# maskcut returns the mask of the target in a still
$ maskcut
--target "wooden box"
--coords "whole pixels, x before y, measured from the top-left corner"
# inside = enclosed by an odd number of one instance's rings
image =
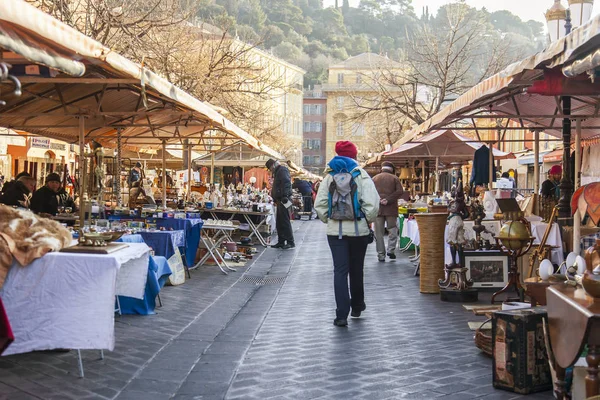
[[[547,319],[546,309],[542,307],[530,308],[495,312],[492,318],[493,385],[493,387],[523,394],[544,391],[552,389],[552,381],[543,334],[543,319]]]

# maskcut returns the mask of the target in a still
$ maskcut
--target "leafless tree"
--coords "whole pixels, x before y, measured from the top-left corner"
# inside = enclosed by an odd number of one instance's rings
[[[364,79],[364,84],[370,86],[372,97],[367,100],[356,101],[356,111],[353,118],[362,119],[373,113],[379,119],[393,122],[386,131],[387,137],[383,140],[394,142],[402,133],[402,128],[421,123],[440,111],[446,102],[458,96],[486,78],[498,72],[516,59],[514,48],[510,59],[507,56],[510,43],[501,39],[500,35],[489,26],[484,16],[478,11],[463,3],[454,3],[441,8],[434,21],[424,20],[419,22],[417,29],[412,33],[407,34],[406,49],[399,62],[404,68],[379,67],[373,74],[373,79]]]
[[[228,118],[250,133],[277,149],[290,151],[290,142],[286,143],[281,127],[281,121],[274,118],[278,99],[291,89],[285,79],[284,73],[273,67],[266,54],[257,49],[264,37],[253,43],[245,43],[228,33],[233,29],[219,21],[198,21],[194,19],[201,0],[26,0],[58,19],[125,56],[144,65],[200,99],[222,109]]]

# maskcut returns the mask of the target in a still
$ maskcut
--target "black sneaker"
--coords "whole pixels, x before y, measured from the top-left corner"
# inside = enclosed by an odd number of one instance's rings
[[[360,310],[352,310],[351,315],[354,318],[359,318],[361,316],[362,310],[363,312],[366,308],[366,304],[365,306],[364,304]]]
[[[391,259],[396,259],[396,257],[395,253],[387,253],[387,256]]]
[[[288,243],[284,245],[280,248],[284,250],[291,249],[295,248],[295,244],[293,243]]]
[[[335,326],[342,327],[346,327],[348,324],[347,319],[334,319],[333,323]]]
[[[378,256],[378,261],[381,262],[385,262],[385,256]]]
[[[274,245],[271,246],[271,248],[282,248],[286,245],[285,244],[284,242],[279,242],[281,243],[278,243]]]

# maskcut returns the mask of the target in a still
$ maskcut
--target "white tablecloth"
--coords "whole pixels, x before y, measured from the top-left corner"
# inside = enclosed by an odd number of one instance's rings
[[[143,299],[148,270],[149,249],[145,244],[129,243],[127,248],[108,255],[61,253],[49,253],[24,268],[13,263],[0,294],[7,312],[16,340],[9,346],[4,355],[59,348],[82,349],[103,349],[114,350],[114,315],[116,294]]]
[[[553,223],[551,230],[546,243],[551,246],[557,246],[557,248],[552,250],[551,255],[551,261],[559,266],[564,261],[563,248],[558,224]],[[415,245],[420,245],[420,238],[419,229],[416,220],[412,219],[405,222],[403,229],[402,236],[410,238]],[[539,244],[546,230],[547,224],[542,222],[531,222],[531,226],[532,236],[535,237],[534,244]],[[472,229],[473,221],[465,221],[465,237],[467,240],[475,238],[475,233]],[[449,245],[446,243],[445,250],[445,263],[450,264],[452,259]],[[484,221],[484,224],[494,224],[493,221]],[[447,238],[447,229],[446,227],[445,238]]]

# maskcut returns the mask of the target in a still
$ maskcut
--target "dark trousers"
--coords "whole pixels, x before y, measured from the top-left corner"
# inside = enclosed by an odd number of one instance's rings
[[[364,307],[364,280],[363,276],[364,262],[368,244],[368,236],[353,237],[344,236],[340,240],[338,236],[331,236],[327,235],[328,241],[331,250],[334,266],[334,289],[337,308],[336,309],[336,319],[343,319],[347,318],[351,308],[361,311]],[[350,293],[348,289],[348,277],[349,279]]]
[[[290,210],[280,203],[277,203],[276,210],[276,227],[278,238],[278,243],[283,243],[287,241],[288,245],[294,243],[293,233],[290,218]]]

